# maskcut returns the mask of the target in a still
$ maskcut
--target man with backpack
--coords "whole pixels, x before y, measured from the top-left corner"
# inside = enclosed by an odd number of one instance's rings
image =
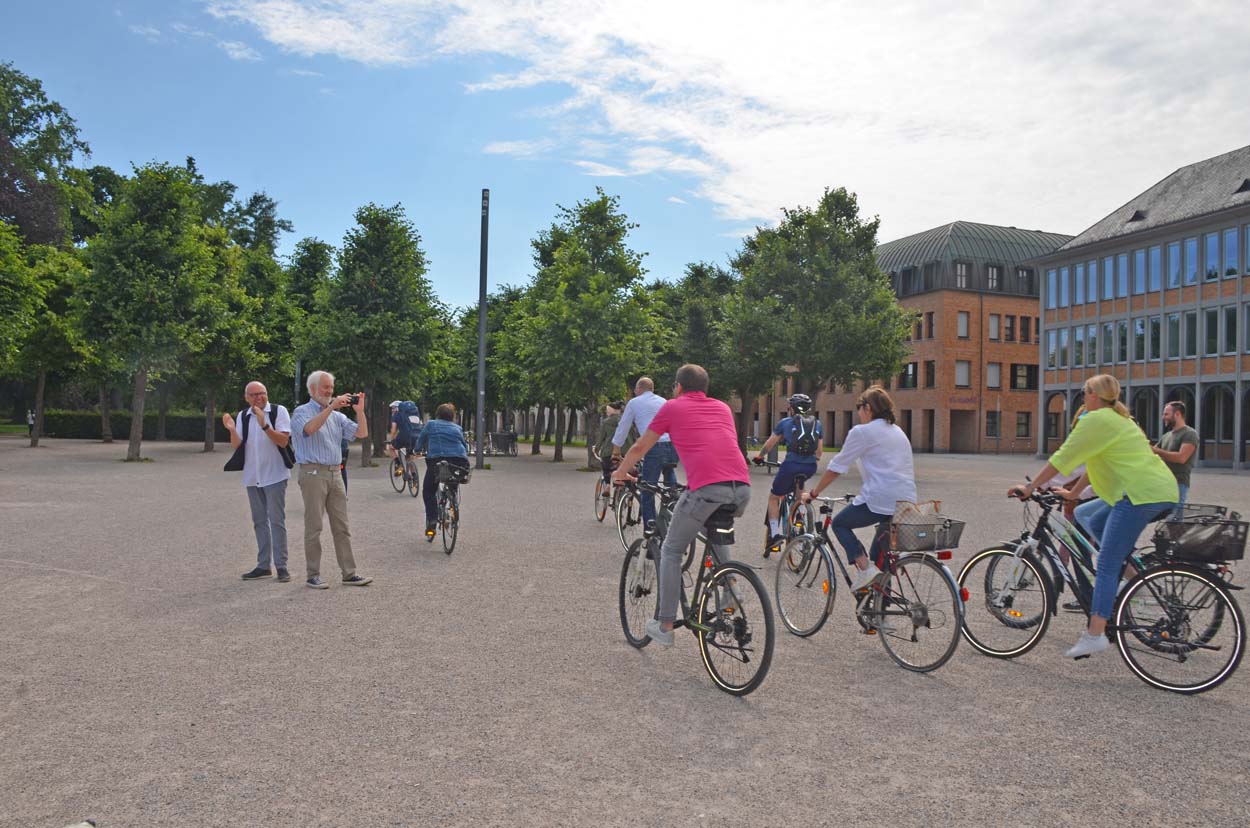
[[[266,386],[254,380],[245,387],[245,399],[250,407],[242,409],[236,418],[226,411],[221,420],[229,433],[232,446],[243,451],[243,481],[248,497],[258,549],[257,566],[242,576],[243,580],[255,580],[272,576],[271,565],[276,567],[277,581],[289,582],[287,534],[285,524],[285,494],[294,458],[289,449],[291,425],[290,415],[284,406],[269,403]]]
[[[771,553],[780,552],[784,539],[780,521],[780,504],[783,497],[794,489],[796,475],[813,476],[817,469],[817,459],[823,451],[823,432],[819,418],[812,413],[813,402],[807,394],[795,393],[789,400],[789,416],[780,420],[755,458],[757,464],[763,463],[767,454],[780,442],[786,442],[787,453],[772,482],[768,506],[769,539],[767,549]]]
[[[390,404],[391,413],[390,428],[388,436],[390,449],[395,453],[391,456],[398,456],[401,448],[412,452],[422,428],[420,412],[416,404],[409,400],[402,401],[396,400]]]

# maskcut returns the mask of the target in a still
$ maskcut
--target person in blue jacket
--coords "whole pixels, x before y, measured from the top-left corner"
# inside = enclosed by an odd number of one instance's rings
[[[443,461],[468,469],[469,465],[467,442],[462,428],[454,422],[456,410],[453,404],[445,403],[438,406],[434,416],[421,431],[414,448],[416,453],[426,453],[426,470],[423,483],[423,496],[426,518],[426,528],[425,533],[427,541],[432,542],[436,534],[437,511],[436,497],[438,464]]]

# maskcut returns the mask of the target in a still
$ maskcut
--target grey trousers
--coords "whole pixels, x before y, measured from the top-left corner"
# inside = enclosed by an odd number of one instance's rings
[[[269,569],[272,563],[279,569],[287,568],[288,552],[287,534],[285,524],[285,499],[287,480],[264,487],[250,486],[246,487],[258,549],[257,567],[263,569]]]
[[[336,556],[343,578],[348,578],[356,572],[347,513],[346,487],[339,467],[319,464],[299,464],[298,478],[305,510],[304,529],[304,543],[307,578],[319,577],[322,551],[321,536],[324,518],[328,516]]]
[[[662,622],[676,621],[682,580],[681,563],[690,544],[694,540],[708,518],[723,504],[734,504],[736,516],[743,514],[750,500],[750,486],[745,483],[718,483],[685,492],[677,503],[661,549],[661,558],[659,568],[659,603],[657,617]],[[717,546],[717,552],[723,552],[727,547]]]

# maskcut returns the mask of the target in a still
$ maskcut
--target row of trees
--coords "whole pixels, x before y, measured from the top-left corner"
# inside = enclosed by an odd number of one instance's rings
[[[282,235],[294,230],[263,191],[241,199],[229,181],[208,182],[190,158],[180,165],[152,162],[123,174],[102,166],[75,166],[89,151],[70,115],[46,96],[38,81],[0,63],[0,374],[32,383],[37,422],[32,444],[37,446],[48,387],[91,387],[97,397],[106,440],[111,396],[128,387],[132,417],[127,459],[140,459],[145,402],[154,390],[162,414],[173,404],[204,410],[206,450],[211,450],[217,409],[250,379],[262,378],[279,399],[301,366],[332,368],[342,385],[368,393],[371,433],[384,436],[390,396],[476,407],[477,308],[450,309],[433,294],[419,234],[400,206],[362,206],[339,246],[304,237],[283,261],[276,256]],[[488,299],[488,410],[537,410],[536,436],[554,411],[555,459],[562,459],[567,413],[583,409],[594,433],[603,400],[625,396],[634,378],[644,373],[668,378],[683,361],[703,363],[711,373],[714,396],[741,399],[739,433],[745,436],[755,399],[788,370],[816,384],[892,375],[902,363],[908,321],[874,262],[877,222],[861,220],[854,195],[827,189],[815,207],[786,210],[778,227],[757,229],[726,266],[692,263],[679,278],[647,282],[642,255],[629,246],[632,225],[616,198],[601,191],[558,214],[532,241],[534,273],[526,285],[501,287]],[[361,458],[381,453],[380,439]]]

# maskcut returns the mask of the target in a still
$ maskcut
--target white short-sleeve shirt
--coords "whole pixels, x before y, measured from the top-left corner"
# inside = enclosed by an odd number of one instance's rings
[[[248,414],[249,420],[243,472],[243,483],[245,487],[254,486],[263,487],[289,480],[290,474],[283,461],[276,446],[251,414],[251,409],[244,409],[235,418],[235,431],[242,440],[242,426],[244,413]],[[289,434],[291,429],[290,415],[284,407],[278,404],[275,419],[271,426],[276,431]]]
[[[867,423],[856,425],[849,431],[841,449],[829,462],[827,469],[844,475],[853,464],[857,464],[863,481],[862,488],[853,502],[857,505],[866,504],[872,512],[882,515],[894,515],[897,501],[915,502],[917,498],[914,473],[912,446],[906,434],[897,426],[883,419],[875,419]]]

